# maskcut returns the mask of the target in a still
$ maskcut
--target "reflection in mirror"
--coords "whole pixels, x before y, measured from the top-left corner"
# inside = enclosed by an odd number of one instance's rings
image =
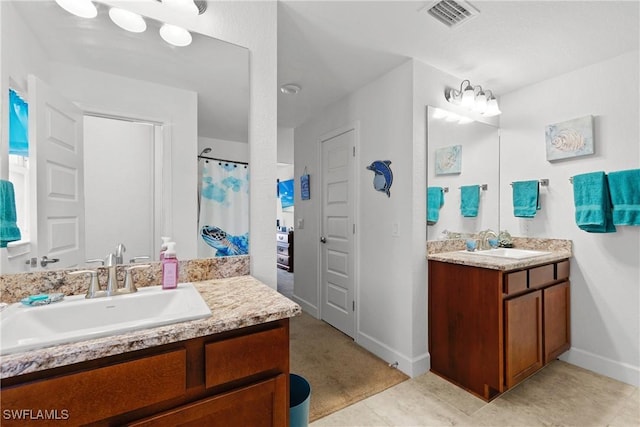
[[[98,17],[88,20],[69,14],[52,1],[2,1],[2,100],[11,88],[24,96],[29,106],[31,184],[35,190],[27,210],[31,233],[29,242],[15,242],[0,262],[1,273],[35,271],[26,261],[44,256],[61,259],[58,263],[48,265],[48,270],[76,266],[91,258],[103,258],[121,243],[125,245],[124,263],[138,255],[157,260],[161,235],[169,235],[177,244],[178,256],[183,259],[196,258],[197,236],[198,145],[219,146],[224,142],[248,144],[249,88],[249,54],[245,48],[194,33],[192,45],[178,48],[165,43],[157,33],[161,23],[147,17],[147,32],[136,34],[124,31],[109,20],[107,6],[97,3]],[[73,167],[50,157],[42,139],[59,141],[74,153]],[[78,200],[82,208],[75,214],[45,211],[44,198],[53,194],[63,206],[67,200]],[[39,116],[52,117],[44,92],[68,102],[72,110],[58,110],[58,122],[43,124]],[[7,153],[3,152],[0,173],[7,180]],[[56,165],[53,175],[58,181],[51,180],[51,164]],[[46,129],[55,129],[59,134],[54,135]]]
[[[436,186],[448,191],[442,193],[443,203],[440,209],[433,211],[433,203],[430,221],[427,227],[427,240],[436,240],[456,237],[460,234],[473,234],[485,229],[499,230],[499,132],[497,127],[485,123],[469,120],[439,108],[427,106],[427,171],[427,186],[437,193]],[[485,185],[487,190],[480,190],[477,217],[466,217],[461,214],[461,186]]]

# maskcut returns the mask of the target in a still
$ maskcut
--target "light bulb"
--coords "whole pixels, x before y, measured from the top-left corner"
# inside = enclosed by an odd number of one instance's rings
[[[159,31],[161,37],[168,43],[179,47],[188,46],[192,41],[192,37],[190,33],[185,29],[174,25],[164,23]]]
[[[97,16],[97,9],[93,3],[89,0],[55,0],[58,5],[68,12],[74,15],[85,18],[93,18]]]
[[[144,32],[147,28],[146,23],[143,18],[139,15],[135,13],[122,9],[118,8],[111,8],[109,11],[109,15],[111,19],[115,24],[124,29],[131,32],[138,33]]]

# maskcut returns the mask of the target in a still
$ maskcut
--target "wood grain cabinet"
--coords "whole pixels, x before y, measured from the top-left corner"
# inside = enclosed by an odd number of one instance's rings
[[[259,325],[81,363],[5,379],[1,383],[3,425],[73,426],[80,425],[109,426],[245,426],[286,427],[289,421],[289,319],[285,319]],[[6,415],[25,409],[33,410],[26,420]],[[38,410],[48,411],[48,419],[34,419]]]
[[[569,260],[564,260],[510,272],[429,260],[429,347],[432,371],[478,396],[488,401],[515,385],[570,348],[570,325]]]

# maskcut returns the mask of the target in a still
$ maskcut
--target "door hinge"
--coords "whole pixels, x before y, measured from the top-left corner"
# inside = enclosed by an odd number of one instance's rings
[[[353,300],[352,303],[352,311],[356,312],[355,311],[355,300]]]
[[[355,157],[356,149],[354,145],[352,148],[353,153],[353,157]]]

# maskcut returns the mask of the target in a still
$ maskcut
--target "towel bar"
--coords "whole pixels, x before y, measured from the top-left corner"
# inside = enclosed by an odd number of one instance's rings
[[[484,191],[487,191],[488,189],[488,184],[482,184],[478,186],[480,187],[480,189]],[[463,187],[458,187],[458,189],[462,188]]]
[[[549,179],[540,179],[539,182],[540,186],[548,186],[549,184]],[[513,185],[513,182],[509,184],[512,185]]]

